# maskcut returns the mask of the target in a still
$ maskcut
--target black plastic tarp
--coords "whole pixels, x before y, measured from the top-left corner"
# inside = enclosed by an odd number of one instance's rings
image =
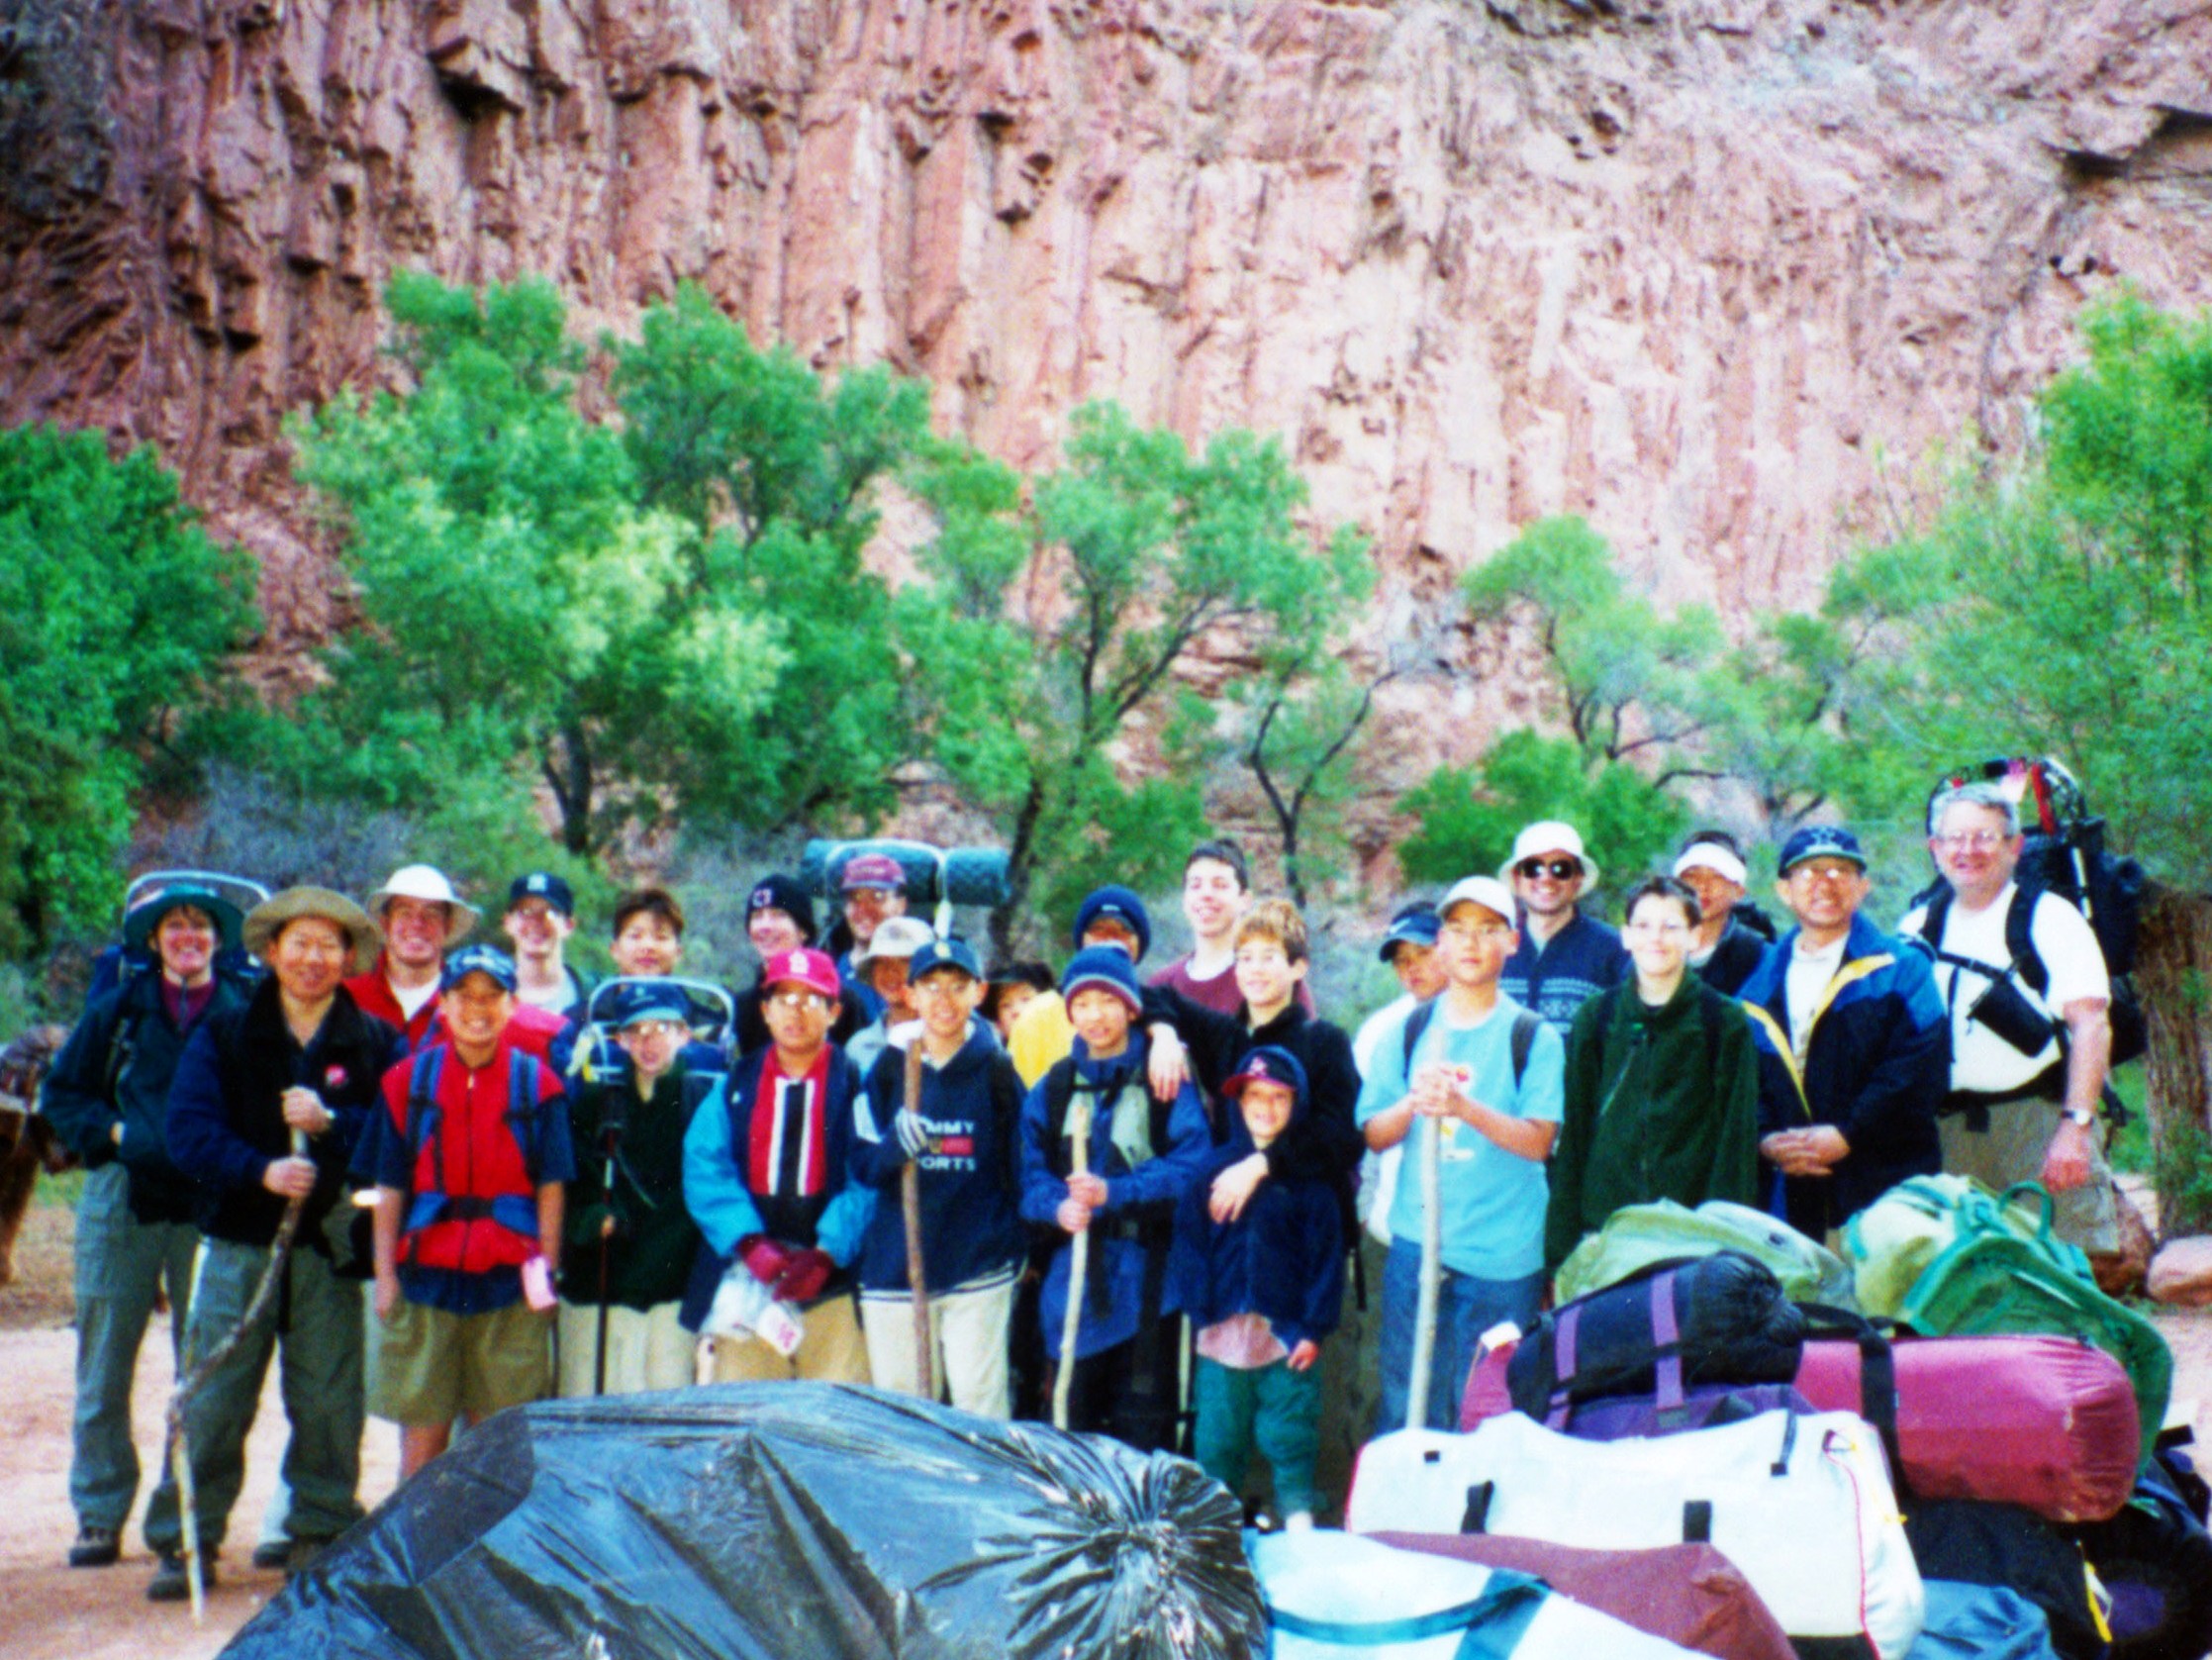
[[[805,1656],[1233,1657],[1265,1653],[1264,1611],[1242,1549],[1239,1505],[1192,1463],[1036,1425],[1000,1423],[869,1389],[771,1383],[543,1404],[500,1415],[467,1435],[289,1584],[223,1651],[232,1660],[298,1660],[302,1656],[494,1660],[653,1660]]]

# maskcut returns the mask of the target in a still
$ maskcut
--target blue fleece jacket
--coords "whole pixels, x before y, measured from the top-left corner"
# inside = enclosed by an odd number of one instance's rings
[[[917,1158],[923,1264],[927,1291],[940,1294],[997,1275],[1011,1274],[1023,1258],[1025,1240],[1017,1209],[1020,1181],[1019,1114],[1024,1093],[1010,1063],[993,1035],[972,1025],[966,1041],[949,1062],[921,1067],[919,1115],[929,1130],[929,1148]],[[906,1052],[887,1047],[870,1070],[865,1094],[856,1101],[850,1158],[854,1179],[880,1193],[863,1241],[858,1275],[863,1291],[905,1292],[911,1289],[907,1270],[904,1213],[896,1190],[908,1158],[892,1126],[904,1100]]]
[[[1336,1327],[1340,1317],[1345,1253],[1338,1202],[1330,1181],[1274,1176],[1262,1183],[1234,1222],[1215,1222],[1208,1210],[1213,1176],[1256,1150],[1241,1116],[1233,1108],[1229,1141],[1206,1158],[1179,1204],[1167,1281],[1170,1301],[1202,1328],[1246,1312],[1262,1315],[1286,1348],[1308,1338],[1318,1342]],[[1310,1110],[1302,1092],[1290,1121],[1294,1127]]]
[[[1187,1081],[1166,1113],[1162,1135],[1152,1136],[1153,1154],[1132,1163],[1113,1139],[1114,1105],[1125,1098],[1140,1107],[1150,1123],[1160,1123],[1145,1076],[1147,1042],[1133,1030],[1124,1054],[1094,1061],[1082,1040],[1029,1091],[1021,1114],[1023,1220],[1056,1230],[1058,1244],[1040,1292],[1040,1315],[1048,1356],[1059,1358],[1071,1268],[1070,1236],[1057,1232],[1056,1212],[1067,1195],[1066,1177],[1071,1168],[1068,1135],[1051,1136],[1052,1104],[1079,1089],[1090,1092],[1096,1104],[1088,1146],[1089,1169],[1106,1180],[1107,1204],[1093,1215],[1083,1317],[1078,1330],[1077,1359],[1096,1354],[1134,1337],[1142,1318],[1147,1271],[1165,1276],[1165,1256],[1172,1239],[1174,1207],[1207,1158],[1211,1136],[1196,1087]],[[1157,1313],[1173,1313],[1176,1306],[1163,1296]]]

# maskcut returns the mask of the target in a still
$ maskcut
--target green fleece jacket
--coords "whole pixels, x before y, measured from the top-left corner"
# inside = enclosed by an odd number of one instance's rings
[[[1692,1208],[1711,1198],[1757,1204],[1759,1168],[1757,1144],[1758,1067],[1748,1021],[1739,1005],[1686,973],[1671,1000],[1656,1009],[1643,1004],[1633,979],[1586,1002],[1574,1020],[1567,1047],[1564,1123],[1550,1168],[1545,1259],[1547,1272],[1555,1271],[1586,1233],[1597,1230],[1618,1208],[1668,1199]]]
[[[571,1130],[579,1178],[570,1187],[561,1295],[572,1304],[595,1307],[600,1303],[601,1225],[611,1214],[618,1223],[615,1235],[605,1240],[608,1303],[640,1311],[682,1299],[702,1238],[685,1205],[682,1180],[683,1144],[691,1116],[714,1077],[692,1075],[680,1059],[655,1084],[649,1100],[639,1100],[627,1069],[576,1089],[571,1106]],[[613,1183],[609,1185],[610,1118],[615,1119]]]

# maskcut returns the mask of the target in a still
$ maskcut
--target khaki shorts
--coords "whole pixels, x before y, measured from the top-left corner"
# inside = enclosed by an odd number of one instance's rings
[[[550,1397],[553,1381],[549,1317],[530,1311],[523,1301],[494,1312],[462,1316],[403,1299],[384,1325],[368,1401],[371,1414],[407,1425],[446,1425],[460,1416],[476,1422],[501,1410]]]
[[[2063,1119],[2058,1105],[2037,1098],[1991,1106],[1988,1130],[1976,1132],[1967,1127],[1966,1114],[1948,1115],[1937,1121],[1945,1172],[1972,1177],[2000,1192],[2014,1183],[2040,1180],[2045,1153]],[[2115,1252],[2120,1246],[2111,1173],[2102,1151],[2108,1129],[2100,1120],[2090,1134],[2091,1174],[2087,1185],[2055,1197],[2055,1234],[2092,1254]]]

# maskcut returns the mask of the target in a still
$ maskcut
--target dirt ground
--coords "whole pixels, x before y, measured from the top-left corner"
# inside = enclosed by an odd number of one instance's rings
[[[76,1527],[67,1493],[74,1354],[70,1265],[71,1212],[58,1204],[34,1207],[19,1251],[17,1280],[0,1290],[0,1385],[11,1402],[0,1437],[0,1655],[9,1660],[200,1660],[214,1655],[283,1585],[281,1572],[251,1570],[248,1560],[283,1451],[285,1430],[273,1366],[248,1445],[246,1484],[209,1595],[205,1626],[194,1628],[188,1604],[153,1605],[143,1595],[154,1565],[133,1520],[119,1565],[102,1570],[71,1570],[64,1560]],[[143,1348],[133,1407],[143,1475],[141,1509],[159,1455],[160,1425],[173,1379],[167,1320],[161,1316]],[[396,1484],[396,1430],[372,1419],[363,1447],[362,1502],[373,1509]]]
[[[13,1404],[0,1444],[0,1655],[7,1660],[201,1660],[214,1655],[283,1585],[280,1572],[255,1572],[246,1563],[283,1448],[284,1422],[272,1373],[248,1447],[247,1481],[209,1600],[206,1625],[194,1628],[187,1605],[150,1605],[143,1595],[153,1564],[133,1526],[121,1564],[105,1570],[70,1570],[63,1560],[75,1526],[67,1496],[73,1358],[69,1254],[72,1215],[65,1207],[49,1204],[33,1209],[20,1251],[18,1280],[0,1291],[0,1377]],[[2161,1312],[2157,1320],[2175,1352],[2175,1404],[2188,1410],[2200,1442],[2212,1448],[2212,1311]],[[135,1406],[142,1464],[152,1470],[172,1378],[165,1318],[143,1350]],[[362,1502],[372,1508],[388,1496],[396,1482],[396,1433],[372,1419],[363,1449]]]

